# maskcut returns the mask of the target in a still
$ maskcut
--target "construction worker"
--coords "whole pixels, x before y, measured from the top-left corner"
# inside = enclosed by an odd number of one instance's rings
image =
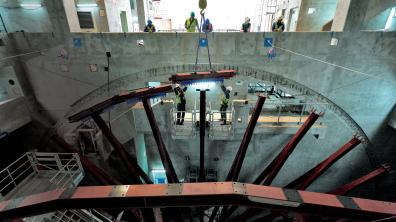
[[[251,26],[250,19],[251,18],[247,17],[246,16],[245,21],[242,25],[242,31],[245,32],[250,32]]]
[[[199,29],[198,22],[199,21],[195,18],[195,14],[196,13],[192,12],[191,11],[190,18],[187,18],[186,22],[185,20],[185,27],[188,33],[189,32],[196,32],[197,29]]]
[[[283,18],[281,17],[279,17],[278,20],[273,23],[272,27],[272,31],[275,32],[283,32],[285,28],[285,23],[284,25]]]
[[[186,103],[185,92],[187,91],[187,87],[182,88],[180,85],[181,84],[176,84],[176,86],[174,89],[174,91],[176,95],[177,116],[177,120],[176,125],[182,125],[184,124],[184,120],[186,107]]]
[[[149,21],[148,19],[147,24],[145,27],[144,32],[152,33],[157,31],[156,30],[155,27],[150,19]]]
[[[232,90],[232,87],[230,86],[226,87],[223,85],[221,85],[221,88],[224,94],[224,95],[221,96],[221,104],[220,108],[221,116],[221,121],[223,121],[224,122],[220,125],[226,125],[227,123],[227,114],[226,112],[229,104],[230,98],[230,94]]]
[[[206,19],[204,24],[202,28],[202,31],[205,32],[211,32],[213,31],[213,27],[212,24],[211,24],[209,19]]]

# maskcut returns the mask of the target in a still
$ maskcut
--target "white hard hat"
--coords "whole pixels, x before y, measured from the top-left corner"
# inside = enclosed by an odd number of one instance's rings
[[[176,84],[175,87],[178,88],[180,87],[180,84]]]
[[[232,87],[230,86],[229,86],[225,88],[227,89],[225,90],[232,91]]]

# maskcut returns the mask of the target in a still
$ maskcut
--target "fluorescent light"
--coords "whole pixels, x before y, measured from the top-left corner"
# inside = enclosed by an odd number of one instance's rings
[[[163,169],[153,169],[152,171],[153,175],[155,173],[165,173],[165,170]]]
[[[77,4],[77,7],[95,7],[99,6],[95,3],[93,4]]]
[[[36,9],[41,7],[43,6],[39,3],[23,3],[19,5],[22,7],[28,9]]]

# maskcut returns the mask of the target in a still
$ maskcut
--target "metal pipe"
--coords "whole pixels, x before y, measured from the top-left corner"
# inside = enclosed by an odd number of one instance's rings
[[[200,161],[199,178],[199,182],[204,182],[206,181],[205,176],[205,136],[206,116],[206,91],[201,89],[200,94]]]
[[[230,170],[227,176],[226,181],[237,181],[241,170],[246,153],[256,125],[266,98],[266,97],[259,95],[254,109],[248,125],[245,131],[244,135],[237,153]],[[220,207],[215,207],[209,220],[211,222],[213,222],[218,211]],[[229,207],[224,207],[222,210],[220,220],[221,220],[228,216],[226,213]]]
[[[160,156],[166,172],[167,180],[168,178],[168,183],[179,183],[176,172],[173,166],[172,162],[168,153],[166,149],[166,147],[161,135],[156,119],[150,104],[149,103],[149,98],[143,96],[142,101],[143,105],[147,115],[153,134],[154,137],[159,151]]]
[[[353,181],[327,193],[329,194],[340,195],[344,195],[350,191],[367,182],[385,173],[390,171],[391,167],[389,164],[385,164],[380,167],[364,176],[361,177]]]
[[[139,177],[139,176],[147,183],[152,183],[151,179],[149,177],[140,167],[135,160],[130,157],[125,148],[119,141],[111,131],[105,122],[100,116],[99,114],[93,114],[92,117],[95,122],[102,131],[103,134],[112,145],[126,167],[134,183],[142,184],[142,182]]]
[[[361,143],[361,142],[358,138],[354,137],[352,139],[345,144],[338,150],[326,159],[304,174],[286,186],[284,187],[287,188],[295,188],[299,190],[304,190],[310,185],[329,168],[338,160],[341,158]]]

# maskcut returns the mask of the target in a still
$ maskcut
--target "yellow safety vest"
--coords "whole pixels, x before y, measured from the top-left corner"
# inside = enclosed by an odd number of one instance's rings
[[[229,102],[229,98],[228,100],[224,95],[221,97],[221,106],[228,106]]]
[[[187,27],[187,32],[195,32],[196,30],[197,23],[197,19],[195,19],[191,22],[190,18],[189,17],[186,21]]]

